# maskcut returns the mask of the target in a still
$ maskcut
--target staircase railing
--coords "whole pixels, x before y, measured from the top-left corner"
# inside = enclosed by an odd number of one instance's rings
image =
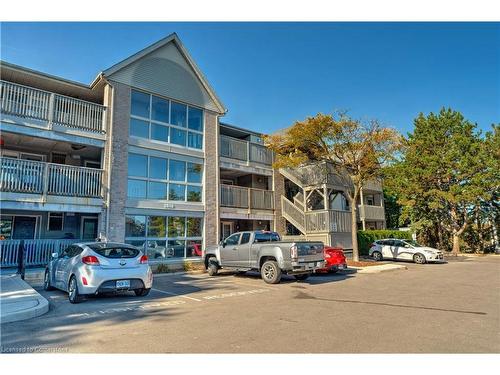
[[[284,196],[281,196],[282,213],[284,217],[298,229],[303,233],[306,233],[305,215],[304,212]]]

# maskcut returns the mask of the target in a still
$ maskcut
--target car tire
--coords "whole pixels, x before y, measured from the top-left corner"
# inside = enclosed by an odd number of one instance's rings
[[[383,259],[382,253],[378,251],[374,251],[372,255],[373,259],[376,261],[382,261]]]
[[[209,276],[216,276],[218,273],[219,267],[217,262],[215,258],[213,257],[211,257],[210,259],[209,257],[207,269]]]
[[[136,296],[140,297],[144,297],[148,295],[151,289],[152,288],[142,288],[140,289],[135,289],[134,292]]]
[[[338,272],[338,269],[336,268],[332,268],[327,272],[333,274],[334,274]]]
[[[261,276],[264,281],[269,284],[276,284],[280,282],[281,278],[281,270],[279,267],[277,262],[272,260],[271,260],[264,262],[261,268]]]
[[[68,286],[68,298],[70,303],[75,304],[82,302],[83,298],[83,296],[79,293],[78,289],[78,285],[76,277],[73,274],[70,279]]]
[[[302,274],[294,275],[294,276],[297,281],[303,281],[307,279],[311,275],[308,273],[304,273],[306,274]]]
[[[418,253],[413,256],[413,261],[417,264],[424,264],[426,263],[426,259],[424,255],[420,253]]]
[[[49,269],[47,269],[45,270],[44,279],[44,283],[43,287],[45,291],[49,291],[54,290],[54,287],[51,286],[50,281]]]

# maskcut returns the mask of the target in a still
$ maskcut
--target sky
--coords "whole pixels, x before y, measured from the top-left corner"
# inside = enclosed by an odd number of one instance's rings
[[[207,23],[2,23],[0,27],[1,55],[2,60],[79,82],[89,84],[100,72],[175,31],[228,110],[222,121],[264,133],[271,133],[318,113],[330,113],[336,110],[348,111],[351,116],[364,120],[377,119],[386,126],[394,127],[405,134],[413,130],[413,120],[420,113],[438,112],[441,107],[450,107],[463,113],[466,118],[483,130],[489,130],[492,123],[500,123],[500,23]]]

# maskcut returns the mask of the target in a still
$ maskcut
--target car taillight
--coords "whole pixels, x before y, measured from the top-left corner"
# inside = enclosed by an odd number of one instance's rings
[[[372,243],[370,247],[371,248],[376,247],[376,243]]]
[[[148,262],[148,257],[146,255],[142,255],[140,259],[140,263],[143,264],[147,264]]]
[[[297,260],[298,258],[298,249],[296,245],[293,245],[290,249],[290,255],[292,259],[293,260]]]
[[[328,252],[324,252],[324,257],[325,259],[330,258],[331,258],[331,256]]]
[[[82,262],[88,265],[98,265],[100,264],[98,258],[95,256],[85,256],[82,258]]]

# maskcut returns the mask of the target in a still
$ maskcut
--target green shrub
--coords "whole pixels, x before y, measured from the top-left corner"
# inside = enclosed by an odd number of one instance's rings
[[[361,231],[363,230],[357,232],[359,251],[360,255],[368,255],[368,252],[371,245],[375,240],[387,238],[408,239],[412,239],[412,234],[410,231],[388,230],[369,230]]]
[[[159,265],[158,263],[155,273],[166,273],[170,271],[168,266],[166,265],[168,264],[160,263]]]

